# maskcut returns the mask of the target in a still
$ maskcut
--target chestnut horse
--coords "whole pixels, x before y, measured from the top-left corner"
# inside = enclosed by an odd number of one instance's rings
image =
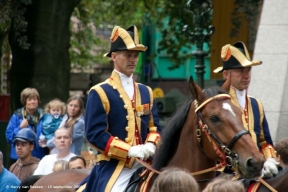
[[[243,126],[242,119],[242,110],[232,103],[227,91],[230,85],[225,83],[222,87],[223,89],[215,87],[202,90],[201,88],[194,83],[192,78],[190,78],[190,90],[192,95],[192,99],[183,104],[171,118],[163,130],[161,137],[162,142],[159,147],[153,160],[152,169],[159,171],[166,167],[176,167],[184,169],[192,173],[202,189],[205,187],[208,181],[216,177],[215,170],[218,168],[223,167],[227,164],[234,169],[238,171],[243,178],[252,178],[260,176],[264,161],[263,157],[256,146],[253,142],[250,135]],[[154,179],[159,175],[154,173],[151,180],[141,185],[144,191],[149,191]],[[219,163],[217,166],[217,160]]]
[[[230,97],[225,90],[216,87],[203,90],[193,82],[192,78],[190,78],[190,87],[192,98],[184,103],[171,118],[162,132],[162,141],[157,150],[154,158],[152,167],[146,170],[152,169],[159,173],[164,167],[175,167],[182,168],[192,173],[199,183],[201,188],[205,187],[208,181],[216,177],[215,171],[219,168],[223,168],[228,165],[238,171],[243,178],[254,178],[260,175],[264,160],[261,154],[248,133],[243,126],[241,109],[232,104]],[[68,182],[71,185],[77,185],[81,180],[72,182],[73,175],[69,171],[65,171],[61,176],[56,178],[57,173],[46,176],[40,179],[39,183],[42,179],[41,185],[60,185],[65,186]],[[158,174],[151,171],[148,178],[141,184],[141,191],[149,191],[150,188]],[[126,191],[132,191],[133,187],[129,185]],[[53,189],[48,188],[44,191],[49,191]],[[40,185],[38,182],[34,185]]]
[[[260,181],[256,181],[244,180],[244,184],[249,192],[251,191],[258,192],[269,192],[274,191],[283,192],[287,191],[288,185],[287,180],[288,182],[288,168],[287,168],[282,171],[275,177],[270,179],[266,179],[263,181],[269,185],[270,186],[267,186]],[[270,190],[269,187],[272,187]]]
[[[74,169],[72,170],[66,170],[62,171],[54,172],[50,174],[41,176],[42,175],[37,175],[29,177],[22,182],[19,188],[18,192],[28,192],[26,191],[33,192],[75,192],[75,189],[78,188],[78,184],[85,178],[90,174],[91,170],[85,169]]]

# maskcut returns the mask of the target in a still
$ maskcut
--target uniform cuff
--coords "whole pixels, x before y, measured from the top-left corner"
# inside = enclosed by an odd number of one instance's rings
[[[106,155],[111,158],[117,159],[122,161],[126,161],[127,155],[128,157],[128,152],[131,146],[127,143],[121,140],[117,137],[115,137],[111,136],[106,146],[105,151],[105,155]]]
[[[145,142],[146,143],[147,142],[151,142],[155,143],[156,147],[157,146],[160,140],[160,134],[157,132],[151,132],[153,133],[149,133]]]
[[[265,160],[267,160],[269,158],[276,158],[276,154],[275,150],[273,146],[269,144],[265,144],[267,145],[262,146],[261,152],[264,156]]]

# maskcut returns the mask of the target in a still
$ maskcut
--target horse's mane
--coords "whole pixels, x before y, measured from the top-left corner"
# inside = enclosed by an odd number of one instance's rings
[[[170,160],[171,155],[173,155],[177,147],[178,146],[174,144],[178,142],[182,128],[186,120],[192,101],[192,99],[190,99],[185,101],[183,105],[179,108],[167,122],[167,126],[163,129],[161,137],[161,143],[153,160],[153,168],[157,170],[159,170],[163,167],[165,167],[168,162],[169,158]]]
[[[168,121],[166,126],[163,130],[161,136],[161,143],[153,160],[153,165],[151,166],[155,169],[160,171],[161,168],[165,167],[171,158],[174,154],[177,148],[177,144],[179,143],[180,135],[182,129],[187,117],[191,104],[194,99],[192,98],[187,100],[186,100],[183,105],[179,108],[177,110]],[[218,94],[227,93],[227,92],[222,89],[218,87],[214,87],[212,88],[204,89],[203,92],[203,98],[208,98],[214,96]]]

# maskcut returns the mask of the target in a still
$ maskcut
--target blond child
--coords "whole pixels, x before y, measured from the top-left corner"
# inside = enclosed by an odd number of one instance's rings
[[[52,100],[45,106],[45,110],[46,114],[44,115],[42,133],[40,136],[40,142],[42,147],[46,147],[46,141],[54,137],[54,132],[58,129],[63,117],[63,116],[66,112],[66,104],[57,98]]]
[[[55,172],[63,170],[68,170],[69,169],[68,162],[69,161],[63,160],[58,160],[54,163],[53,172]]]

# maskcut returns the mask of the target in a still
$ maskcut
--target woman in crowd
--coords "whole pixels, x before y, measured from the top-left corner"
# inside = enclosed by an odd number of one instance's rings
[[[168,168],[162,172],[161,173],[156,179],[153,184],[151,189],[150,192],[168,192],[166,191],[173,192],[200,192],[199,186],[198,184],[192,175],[185,171],[178,168]]]
[[[213,179],[206,187],[203,191],[204,192],[239,192],[245,192],[245,190],[243,184],[238,181],[234,180],[229,180],[228,178],[222,177],[217,178]]]
[[[83,113],[84,115],[84,105],[82,99],[78,96],[73,96],[68,99],[67,104],[67,114],[65,114],[59,127],[64,127],[68,128],[71,132],[72,136],[72,144],[69,151],[77,155],[81,155],[82,146],[84,142],[84,135],[85,129]],[[54,147],[53,138],[47,141],[47,146],[51,148],[54,148],[51,153],[56,153],[56,149]]]
[[[15,111],[9,121],[6,131],[6,138],[9,144],[11,144],[10,159],[11,157],[11,164],[15,163],[18,158],[15,150],[15,146],[13,144],[13,139],[22,128],[29,128],[35,132],[37,136],[37,141],[39,140],[39,137],[42,131],[42,123],[44,111],[39,106],[40,101],[40,97],[38,91],[34,88],[26,88],[21,92],[20,99],[23,107]],[[40,159],[47,154],[48,150],[47,148],[41,148],[36,141],[36,145],[31,155]]]

